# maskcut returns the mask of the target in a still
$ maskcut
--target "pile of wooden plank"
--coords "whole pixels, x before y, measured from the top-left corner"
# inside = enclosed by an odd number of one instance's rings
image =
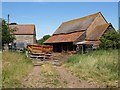
[[[50,60],[52,56],[53,47],[52,46],[44,45],[33,44],[29,44],[28,46],[27,44],[28,53],[28,57],[36,59],[45,60]]]

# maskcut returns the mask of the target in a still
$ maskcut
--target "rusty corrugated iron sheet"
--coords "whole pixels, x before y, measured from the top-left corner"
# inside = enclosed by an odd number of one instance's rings
[[[36,34],[35,29],[35,25],[31,24],[20,24],[16,25],[9,25],[10,28],[16,31],[13,32],[14,35],[27,35],[32,34],[30,35]]]
[[[83,40],[85,41],[74,43],[77,45],[81,44],[81,45],[85,44],[85,45],[89,44],[98,45],[100,44],[100,41],[99,40],[95,41],[91,41]]]
[[[60,34],[69,33],[77,31],[87,30],[87,29],[93,21],[98,15],[100,13],[96,13],[91,15],[90,15],[80,18],[76,19],[66,22],[62,23],[58,29],[53,33],[55,34]]]
[[[61,42],[59,43],[64,42],[73,42],[81,36],[84,32],[84,31],[80,32],[77,32],[66,34],[53,35],[53,36],[46,40],[44,43],[58,43]]]
[[[97,26],[93,29],[95,30],[92,30],[86,38],[86,40],[99,40],[100,38],[107,29],[110,24],[104,24],[102,25]]]

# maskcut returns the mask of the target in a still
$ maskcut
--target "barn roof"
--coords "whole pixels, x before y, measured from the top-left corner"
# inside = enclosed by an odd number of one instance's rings
[[[36,34],[35,29],[35,25],[33,24],[17,24],[15,25],[9,25],[10,28],[14,30],[13,34],[16,35],[32,35]]]
[[[54,43],[69,42],[73,42],[75,43],[77,39],[80,40],[78,39],[82,38],[82,41],[84,37],[85,43],[86,43],[87,40],[87,44],[88,43],[92,41],[96,43],[97,40],[98,42],[100,38],[107,29],[109,26],[110,25],[105,19],[100,12],[98,13],[97,13],[90,15],[86,16],[82,18],[77,19],[62,23],[60,27],[55,31],[51,37],[44,42],[45,43]],[[104,20],[107,22],[100,25],[98,25],[100,24],[96,25],[96,27],[91,29],[89,34],[88,32],[87,34],[87,31],[90,25],[94,25],[90,23],[94,22],[94,20],[99,14],[103,17],[103,21]],[[82,34],[85,32],[85,35]],[[80,37],[81,36],[83,35],[83,37]],[[98,18],[97,20],[99,20]]]
[[[87,30],[87,29],[93,21],[98,15],[100,13],[96,13],[91,15],[90,15],[80,18],[72,20],[62,23],[58,29],[53,33],[53,35],[56,34],[60,34],[69,33],[77,31]]]
[[[66,42],[73,42],[81,36],[84,32],[84,31],[80,32],[76,32],[67,34],[64,34],[54,35],[45,41],[44,43],[53,43]]]
[[[99,40],[100,38],[106,30],[106,29],[111,25],[107,23],[107,24],[100,25],[95,27],[94,30],[91,31],[86,38],[86,40]]]

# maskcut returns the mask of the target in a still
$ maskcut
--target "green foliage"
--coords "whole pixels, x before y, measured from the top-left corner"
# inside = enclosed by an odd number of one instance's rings
[[[120,39],[120,34],[116,31],[113,29],[106,31],[102,37],[101,36],[100,42],[101,40],[100,48],[106,49],[111,48],[115,49],[119,47]]]
[[[11,42],[16,38],[12,35],[10,34],[15,30],[10,29],[5,20],[2,20],[2,45],[7,44]]]
[[[118,76],[118,51],[116,50],[97,50],[99,51],[95,51],[87,54],[82,54],[71,56],[65,63],[67,69],[68,67],[68,71],[69,70],[75,75],[81,79],[87,80],[92,83],[92,82],[94,83],[95,82],[100,83],[107,87],[107,86],[112,87],[114,86],[117,87],[117,81],[119,77]]]
[[[51,35],[44,35],[46,36],[42,36],[44,37],[40,39],[36,42],[39,44],[43,45],[43,42],[47,40],[50,36]]]

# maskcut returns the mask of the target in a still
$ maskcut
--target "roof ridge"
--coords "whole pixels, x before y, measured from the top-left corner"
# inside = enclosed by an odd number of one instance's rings
[[[96,15],[97,18],[97,15],[100,15],[98,14],[102,12],[98,12],[96,13],[91,14],[78,18],[74,19],[64,22],[61,23],[63,24],[69,22],[78,20],[89,17],[90,16]]]

